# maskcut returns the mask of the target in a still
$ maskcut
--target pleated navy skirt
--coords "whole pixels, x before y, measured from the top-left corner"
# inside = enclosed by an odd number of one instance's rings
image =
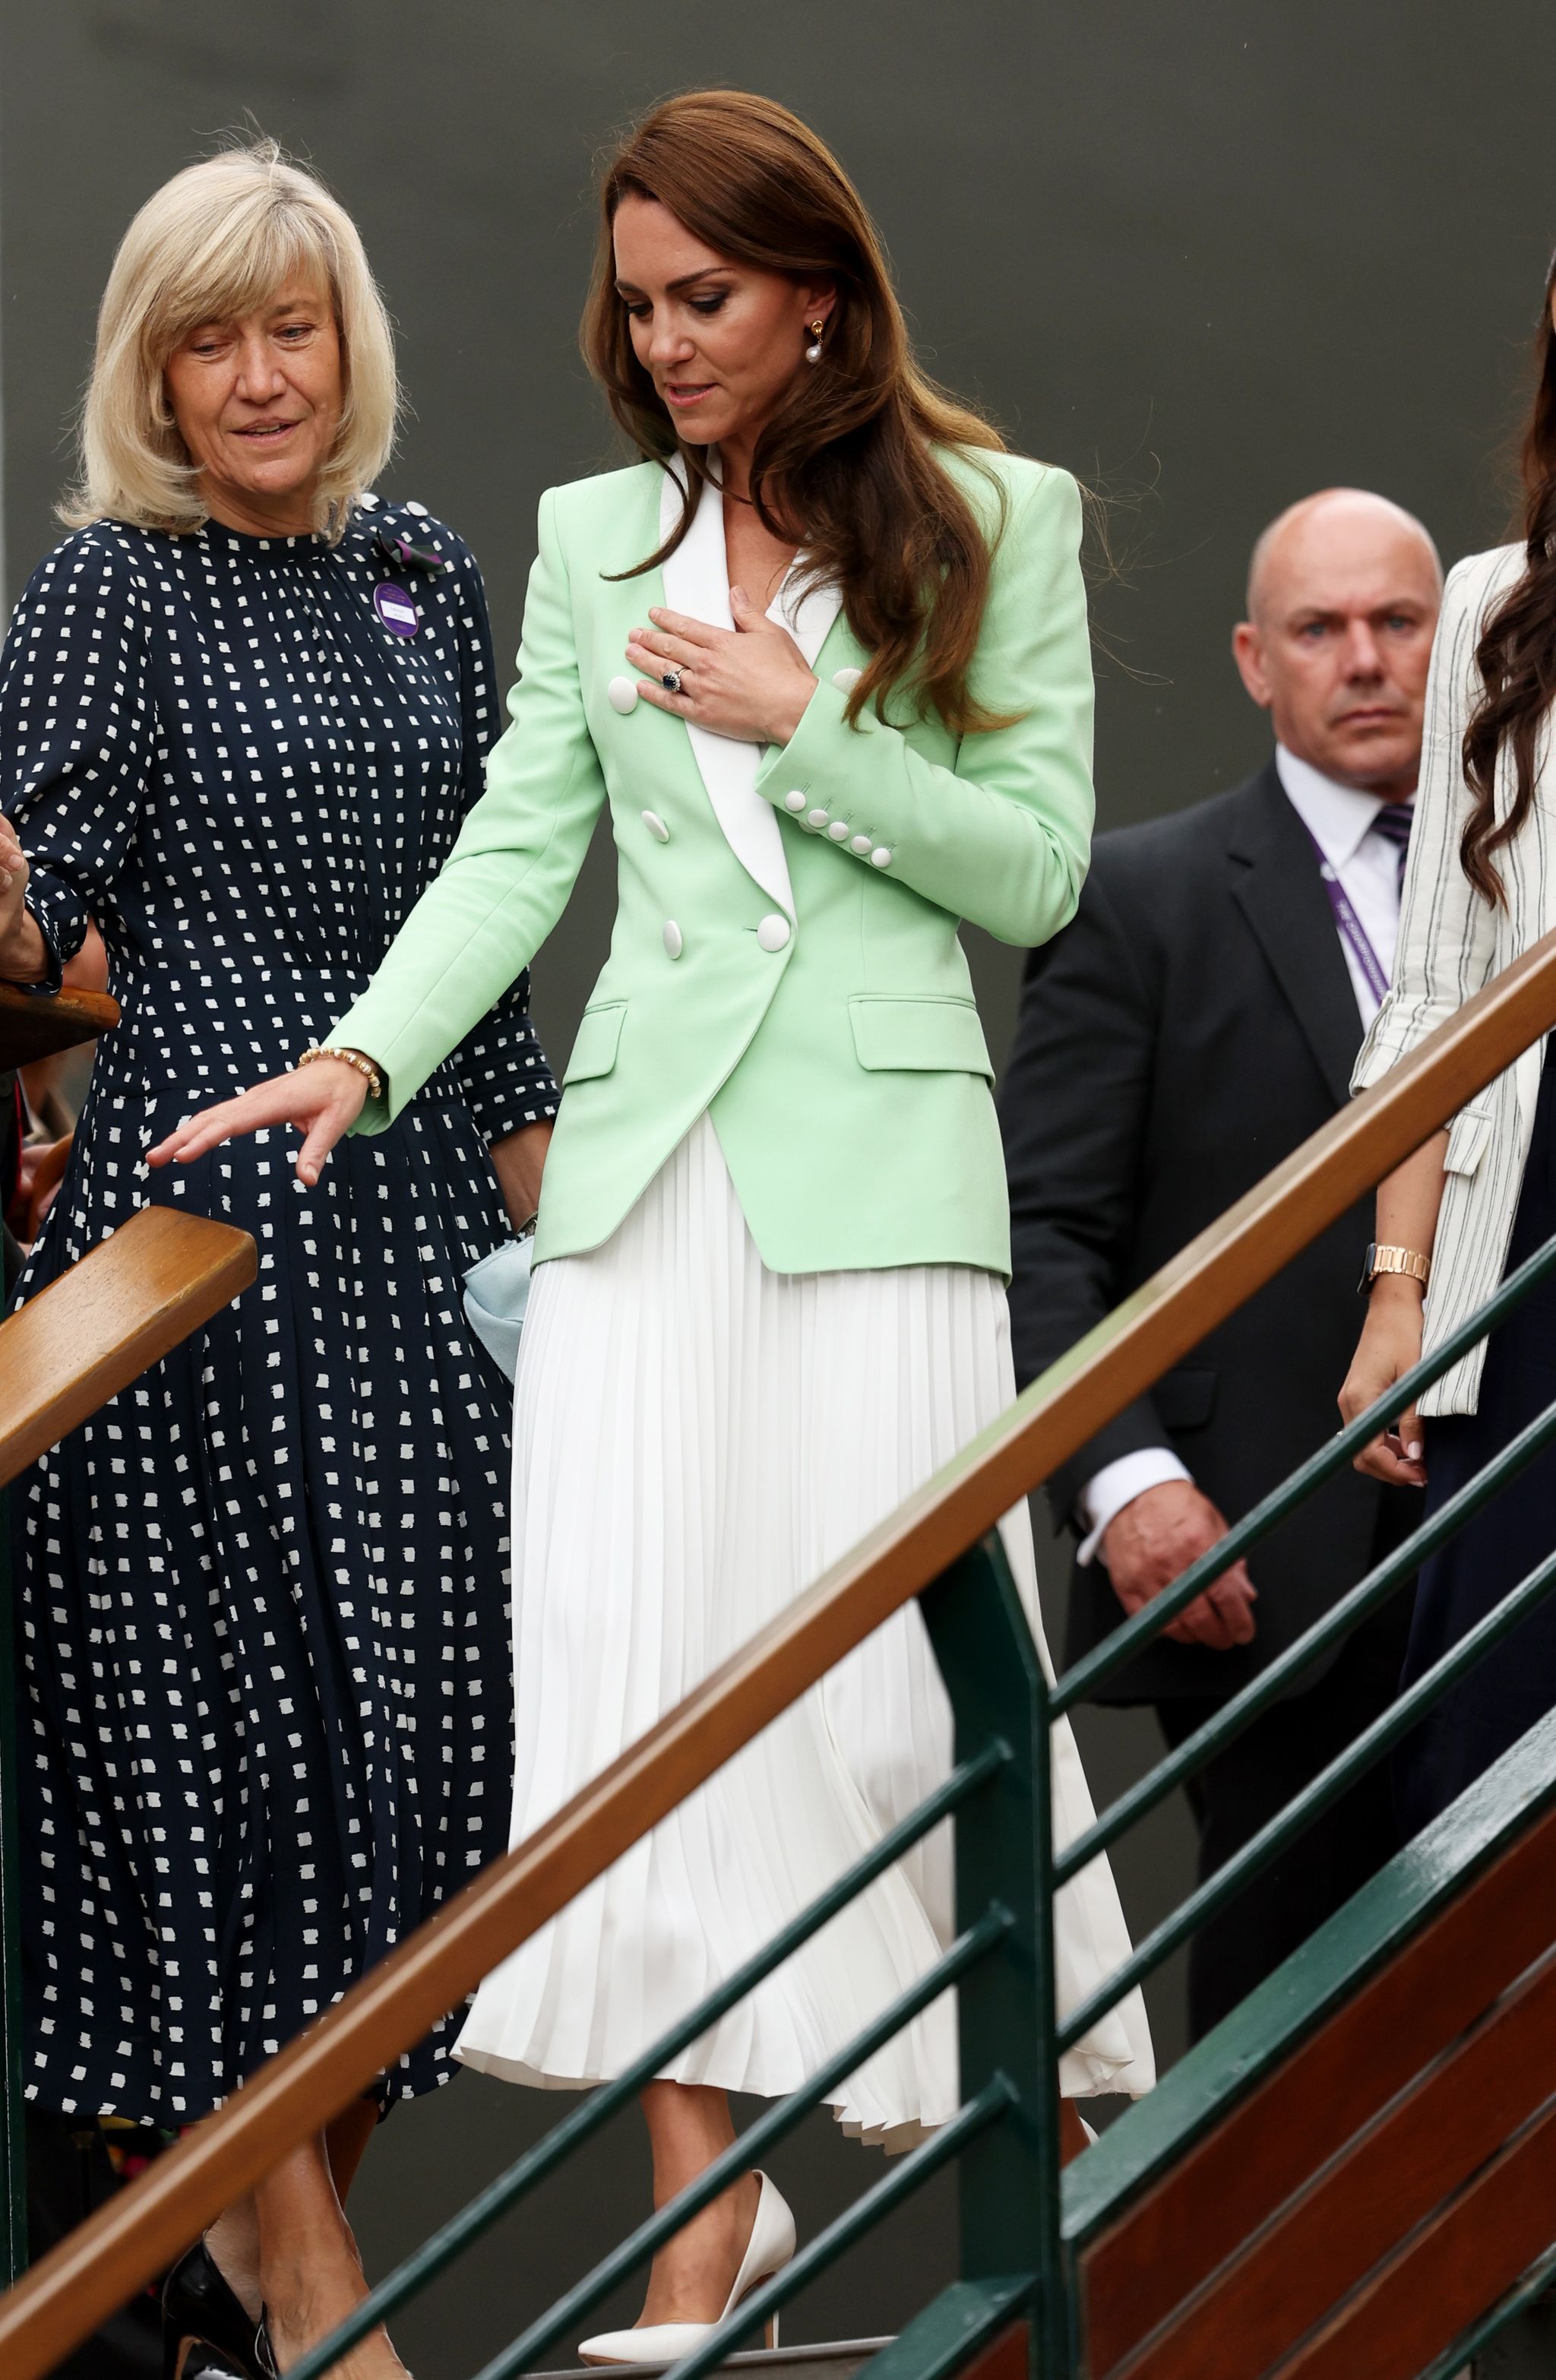
[[[1489,1653],[1402,1746],[1395,1762],[1396,1791],[1405,1831],[1413,1834],[1439,1815],[1556,1704],[1556,1599],[1554,1595]],[[1413,1684],[1556,1549],[1556,1446],[1538,1457],[1420,1570],[1403,1686]],[[1425,1426],[1428,1517],[1471,1481],[1517,1434],[1556,1401],[1556,1279],[1547,1279],[1491,1336],[1476,1415],[1428,1419]],[[1510,1273],[1556,1233],[1556,1070],[1548,1048],[1533,1135],[1508,1261]]]

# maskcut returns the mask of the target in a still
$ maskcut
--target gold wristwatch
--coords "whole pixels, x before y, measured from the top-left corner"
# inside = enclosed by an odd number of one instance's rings
[[[1430,1257],[1404,1247],[1373,1243],[1368,1247],[1358,1293],[1365,1297],[1368,1294],[1374,1282],[1380,1275],[1391,1274],[1403,1275],[1415,1279],[1424,1286],[1429,1281],[1431,1264]]]

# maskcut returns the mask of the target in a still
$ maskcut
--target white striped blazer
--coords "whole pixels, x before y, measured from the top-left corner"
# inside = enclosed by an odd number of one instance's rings
[[[1556,925],[1556,779],[1548,726],[1538,743],[1536,800],[1516,837],[1493,856],[1506,892],[1506,905],[1494,908],[1469,886],[1459,859],[1460,840],[1472,798],[1463,774],[1461,739],[1481,686],[1474,657],[1486,613],[1523,569],[1524,547],[1513,544],[1462,560],[1448,577],[1433,651],[1427,699],[1423,756],[1392,984],[1364,1045],[1352,1079],[1354,1092],[1368,1087],[1481,987]],[[1532,1135],[1544,1050],[1541,1039],[1459,1113],[1451,1125],[1424,1325],[1424,1353],[1430,1351],[1494,1292],[1502,1276]],[[1422,1397],[1422,1415],[1474,1413],[1486,1354],[1483,1341]],[[1499,759],[1496,798],[1499,817],[1507,815],[1514,776],[1505,747]]]

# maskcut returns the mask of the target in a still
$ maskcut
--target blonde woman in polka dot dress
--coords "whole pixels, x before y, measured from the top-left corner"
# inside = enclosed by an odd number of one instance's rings
[[[204,2114],[506,1842],[511,1764],[507,1587],[508,1389],[466,1330],[460,1276],[533,1210],[555,1093],[519,981],[434,1075],[395,1126],[303,1188],[280,1130],[174,1174],[148,1175],[143,1153],[188,1111],[291,1062],[363,987],[458,834],[498,722],[484,594],[469,552],[422,508],[360,493],[389,452],[396,401],[388,327],[354,228],[320,186],[261,145],[190,167],[141,210],[117,258],[103,308],[75,532],[39,566],[15,615],[0,680],[0,975],[47,984],[96,921],[124,1020],[102,1043],[69,1172],[20,1293],[32,1294],[150,1198],[219,1217],[254,1233],[260,1276],[241,1300],[39,1463],[16,1496],[26,1692],[23,1750],[30,2095],[46,2107],[178,2126]],[[378,2112],[365,2101],[218,2226],[170,2301],[176,2337],[208,2336],[245,2370],[286,2369],[359,2298],[363,2284],[338,2203]],[[382,2103],[445,2080],[456,2017],[383,2078]],[[402,2369],[381,2331],[341,2367],[368,2380]]]

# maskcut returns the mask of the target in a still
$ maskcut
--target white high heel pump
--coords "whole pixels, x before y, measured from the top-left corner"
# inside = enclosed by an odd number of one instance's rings
[[[768,2176],[759,2170],[760,2196],[750,2238],[721,2318],[726,2318],[748,2294],[787,2265],[796,2253],[796,2237],[792,2211]],[[655,2364],[675,2362],[691,2352],[710,2336],[716,2324],[683,2323],[640,2326],[595,2336],[582,2341],[577,2352],[585,2363]],[[776,2314],[768,2325],[766,2344],[771,2348],[777,2344],[778,2322]]]

